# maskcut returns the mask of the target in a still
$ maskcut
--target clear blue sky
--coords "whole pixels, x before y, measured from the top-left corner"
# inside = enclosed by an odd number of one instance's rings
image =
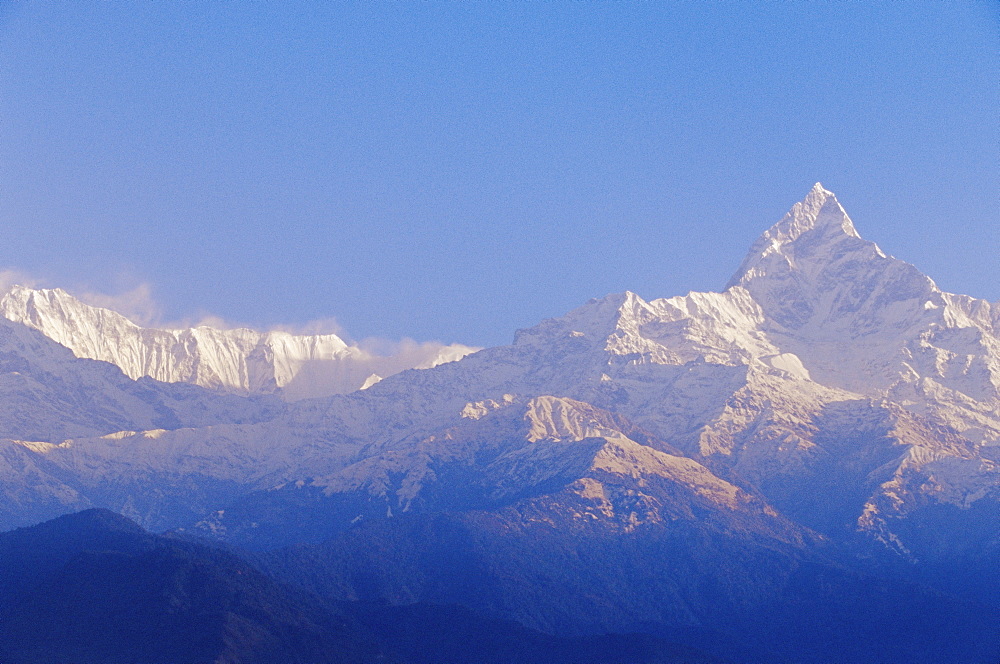
[[[318,3],[79,2],[0,3],[0,268],[17,269],[45,285],[115,294],[148,283],[165,320],[189,319],[207,312],[260,327],[336,317],[349,337],[409,337],[487,345],[509,342],[514,331],[608,293],[632,290],[647,298],[722,288],[754,239],[819,181],[838,194],[862,235],[921,268],[947,290],[1000,300],[1000,2]]]

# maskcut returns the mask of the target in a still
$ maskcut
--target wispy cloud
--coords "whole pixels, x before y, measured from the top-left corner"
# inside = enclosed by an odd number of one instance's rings
[[[323,335],[334,334],[339,336],[343,336],[344,332],[343,328],[335,318],[331,317],[318,319],[299,325],[278,325],[268,328],[273,331],[280,331],[295,335]]]
[[[38,280],[16,269],[0,269],[0,295],[6,293],[12,286],[19,285],[32,288],[38,285]]]
[[[357,344],[360,349],[373,356],[373,360],[379,367],[383,376],[414,367],[421,368],[456,359],[466,354],[480,350],[480,348],[456,344],[447,344],[437,341],[420,342],[409,338],[398,340],[371,337],[362,340]]]
[[[155,326],[162,320],[162,310],[153,297],[151,286],[145,282],[129,290],[118,294],[109,294],[92,291],[87,291],[73,294],[81,301],[92,306],[113,310],[123,315],[134,323],[143,326]]]

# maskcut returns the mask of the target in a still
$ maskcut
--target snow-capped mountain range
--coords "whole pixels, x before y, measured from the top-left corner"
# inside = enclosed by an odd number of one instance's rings
[[[140,328],[116,313],[82,304],[63,292],[15,288],[0,301],[5,363],[0,389],[20,399],[24,410],[7,418],[30,417],[31,396],[67,388],[69,373],[111,375],[115,367],[72,357],[109,361],[124,372],[86,389],[101,394],[101,412],[132,413],[88,423],[84,435],[68,434],[58,412],[43,415],[50,428],[9,427],[0,454],[4,522],[11,525],[91,505],[110,507],[155,528],[182,527],[260,547],[320,539],[358,522],[413,511],[519,508],[532,519],[601,523],[628,533],[645,524],[684,519],[732,523],[783,542],[860,541],[915,561],[944,554],[918,527],[931,513],[961,548],[964,514],[996,514],[1000,479],[1000,305],[940,291],[931,279],[861,237],[835,196],[818,185],[759,239],[724,290],[646,301],[631,292],[607,296],[517,333],[513,344],[473,352],[462,346],[443,347],[414,370],[375,369],[375,361],[333,335],[306,337],[241,330],[153,330]],[[161,414],[183,399],[164,400],[176,383],[194,383],[205,406],[199,418],[141,416],[142,409]],[[136,405],[121,406],[117,390],[130,383],[144,386]],[[287,400],[256,396],[240,408],[217,399],[275,392]],[[12,368],[51,355],[43,375]]]
[[[37,330],[71,350],[76,356],[114,363],[130,378],[150,377],[161,382],[183,382],[241,394],[268,394],[278,392],[285,399],[292,400],[338,394],[369,386],[384,377],[412,367],[427,368],[458,359],[477,349],[463,345],[415,344],[406,353],[395,356],[378,356],[333,334],[297,335],[282,331],[261,332],[245,328],[221,329],[206,326],[184,329],[142,328],[115,311],[87,305],[60,289],[32,289],[15,285],[0,300],[0,316]]]

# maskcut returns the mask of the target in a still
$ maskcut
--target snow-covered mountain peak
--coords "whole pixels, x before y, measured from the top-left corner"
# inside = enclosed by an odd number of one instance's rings
[[[872,242],[862,239],[834,195],[818,185],[801,202],[794,205],[781,221],[763,234],[755,243],[727,288],[743,286],[760,305],[769,319],[783,329],[838,337],[862,335],[913,324],[918,319],[923,321],[927,302],[934,308],[942,305],[941,294],[933,282],[911,265],[886,255]]]
[[[808,373],[796,372],[821,384],[871,396],[891,395],[908,403],[922,403],[925,397],[911,395],[925,379],[934,383],[928,394],[951,390],[979,401],[992,402],[1000,393],[1000,367],[994,358],[998,346],[996,314],[987,302],[942,292],[933,281],[912,265],[884,253],[874,243],[861,238],[834,195],[818,185],[779,222],[759,237],[724,294],[747,293],[760,312],[753,328],[784,353],[794,353]],[[721,320],[717,312],[710,318]]]
[[[61,329],[57,336],[65,336],[72,333],[67,330],[66,322],[86,318],[112,328],[129,328],[138,330],[139,326],[117,312],[87,305],[61,289],[34,289],[14,284],[0,299],[0,309],[5,317],[43,331],[43,328]],[[60,344],[72,346],[64,340],[56,338]]]
[[[848,215],[837,199],[834,193],[824,188],[817,182],[803,200],[795,204],[781,221],[765,233],[772,240],[777,239],[784,242],[794,241],[805,232],[814,231],[833,236],[841,234],[860,239],[860,237]]]
[[[762,234],[752,246],[743,262],[728,284],[727,288],[782,270],[809,270],[810,265],[847,252],[861,250],[873,257],[886,257],[877,246],[863,240],[834,194],[817,183],[802,201],[796,203],[780,221]]]
[[[534,327],[518,330],[515,335],[514,345],[525,346],[549,345],[560,340],[565,340],[574,345],[602,343],[618,328],[620,319],[634,317],[637,312],[648,305],[636,294],[627,291],[622,293],[616,293],[593,299],[562,316],[545,320]]]

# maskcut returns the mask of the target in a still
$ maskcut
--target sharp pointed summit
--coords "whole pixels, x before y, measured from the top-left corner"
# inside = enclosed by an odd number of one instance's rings
[[[755,241],[743,262],[725,288],[731,287],[759,275],[774,263],[795,267],[798,258],[828,255],[836,244],[848,239],[871,246],[878,255],[884,255],[873,243],[863,241],[846,212],[834,194],[817,182],[803,200],[795,204],[779,222],[766,231]]]
[[[790,242],[809,230],[818,230],[826,232],[842,233],[851,237],[860,238],[850,219],[838,201],[834,193],[824,188],[821,183],[817,182],[803,200],[792,207],[788,214],[768,232],[777,237],[783,237]]]
[[[876,244],[861,238],[847,214],[834,195],[817,183],[803,200],[795,205],[780,221],[760,236],[726,288],[744,287],[762,307],[770,319],[787,330],[802,330],[807,326],[825,334],[860,333],[879,329],[878,321],[884,322],[886,305],[892,302],[907,302],[907,318],[921,315],[923,303],[932,299],[937,290],[932,281],[911,265],[884,254]]]

